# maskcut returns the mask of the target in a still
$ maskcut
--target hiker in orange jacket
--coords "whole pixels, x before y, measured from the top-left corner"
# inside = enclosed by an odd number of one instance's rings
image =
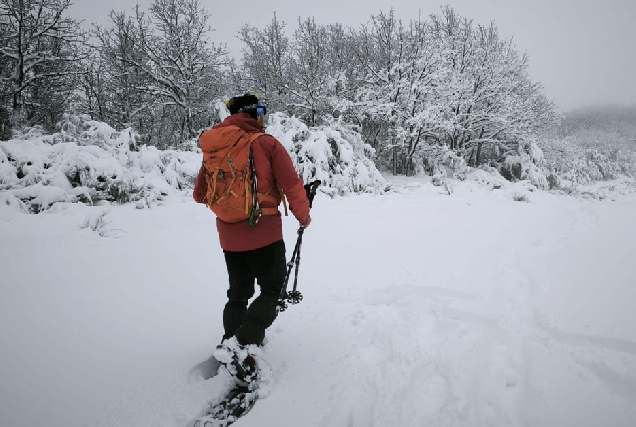
[[[283,197],[276,188],[280,188],[287,198],[290,210],[303,227],[308,227],[311,221],[309,205],[303,182],[294,168],[291,158],[280,142],[270,135],[261,134],[252,143],[254,166],[259,193],[271,196],[260,205],[265,213],[255,226],[251,226],[249,219],[234,223],[224,222],[217,217],[216,222],[221,247],[224,253],[229,279],[228,299],[223,312],[224,340],[235,336],[241,345],[262,344],[266,330],[277,317],[277,304],[286,274],[286,256],[283,238],[281,213],[277,209]],[[218,125],[202,134],[201,139],[216,137],[215,129],[234,125],[249,133],[264,132],[266,107],[261,105],[256,95],[247,94],[229,99],[228,107],[231,115]],[[196,179],[193,196],[197,203],[208,203],[208,184],[205,167],[202,166]],[[255,279],[260,287],[260,295],[247,307],[255,292]]]

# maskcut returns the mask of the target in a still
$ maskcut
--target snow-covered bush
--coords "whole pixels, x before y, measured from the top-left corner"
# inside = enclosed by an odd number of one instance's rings
[[[636,177],[636,109],[632,106],[596,106],[574,110],[565,114],[555,138],[545,141],[543,147],[553,183],[559,188],[573,188],[579,185],[588,185],[598,181],[615,179],[621,176]]]
[[[620,173],[631,177],[636,177],[636,143],[631,149],[627,149],[618,150],[615,155],[616,162],[620,171]]]
[[[280,141],[290,154],[293,162],[302,179],[307,182],[317,179],[323,181],[320,190],[330,195],[342,195],[365,192],[374,193],[380,193],[388,189],[388,184],[371,159],[373,155],[373,150],[369,145],[364,143],[358,131],[353,127],[338,120],[332,120],[329,124],[313,128],[308,127],[296,117],[291,117],[283,113],[272,113],[269,118],[269,122],[266,131]]]
[[[107,209],[96,214],[90,215],[86,218],[84,222],[80,227],[82,229],[89,229],[94,232],[101,237],[118,237],[125,233],[122,229],[114,229],[110,227],[111,221],[106,219],[107,215],[110,213]]]
[[[467,168],[465,175],[465,179],[469,181],[474,181],[493,189],[498,189],[502,187],[506,184],[506,179],[500,174],[498,169],[487,164],[483,164],[476,168]]]
[[[562,189],[578,185],[587,185],[597,181],[614,179],[621,175],[636,176],[636,148],[625,146],[620,147],[608,145],[584,146],[574,136],[543,141],[543,145],[546,153],[546,165],[550,187]]]
[[[500,174],[510,181],[523,180],[528,180],[536,187],[542,189],[550,189],[545,167],[546,163],[542,150],[534,139],[526,139],[519,142],[517,150],[517,153],[507,156],[499,168]]]
[[[2,195],[0,202],[16,210],[37,213],[47,209],[57,202],[79,202],[93,204],[100,201],[119,203],[136,202],[138,207],[150,206],[174,191],[192,188],[201,163],[201,154],[193,141],[187,142],[192,151],[158,150],[155,146],[137,145],[138,135],[131,129],[117,131],[108,125],[80,115],[65,115],[55,134],[47,135],[37,128],[26,129],[13,140],[0,142],[0,188]],[[363,192],[381,193],[389,187],[370,157],[374,154],[372,148],[363,142],[357,130],[338,121],[333,121],[330,125],[310,129],[296,118],[272,113],[267,131],[279,139],[290,153],[296,167],[305,183],[317,178],[324,182],[320,190],[332,196]]]
[[[422,159],[422,170],[416,169],[416,173],[426,172],[432,176],[432,183],[437,186],[448,186],[447,178],[453,178],[461,180],[465,180],[468,168],[465,160],[445,144],[441,147],[436,147],[428,152]]]
[[[201,159],[199,154],[193,152],[159,151],[154,147],[136,146],[136,134],[131,128],[117,132],[107,124],[90,120],[85,116],[66,116],[58,133],[51,135],[44,135],[36,129],[31,129],[11,140],[0,142],[0,190],[8,194],[3,197],[5,204],[20,208],[15,199],[20,200],[28,211],[37,213],[48,208],[56,202],[73,202],[94,203],[102,200],[119,203],[138,201],[140,206],[150,206],[173,191],[192,187]]]

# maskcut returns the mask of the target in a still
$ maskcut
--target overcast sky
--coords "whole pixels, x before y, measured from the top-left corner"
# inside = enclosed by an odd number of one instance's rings
[[[542,83],[547,96],[555,101],[564,111],[581,106],[612,103],[636,105],[636,0],[458,0],[454,1],[432,0],[411,1],[407,0],[320,0],[308,2],[300,0],[241,0],[237,1],[201,0],[203,5],[212,13],[211,26],[216,29],[212,40],[227,43],[238,58],[240,44],[235,37],[241,27],[247,23],[262,28],[271,21],[274,12],[290,28],[294,28],[298,17],[314,17],[319,24],[338,23],[354,26],[368,21],[370,15],[393,7],[397,16],[405,20],[416,17],[420,10],[423,16],[439,12],[441,5],[449,4],[460,14],[482,24],[494,21],[499,29],[501,38],[512,39],[518,50],[529,54],[531,79]],[[110,9],[132,11],[135,2],[130,0],[75,0],[68,14],[89,23],[106,23]],[[138,0],[144,10],[154,0]]]

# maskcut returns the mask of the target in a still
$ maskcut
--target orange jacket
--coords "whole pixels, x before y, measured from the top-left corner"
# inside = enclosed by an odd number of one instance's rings
[[[272,185],[279,184],[288,200],[290,210],[300,223],[305,224],[309,217],[309,203],[304,188],[304,184],[295,169],[289,155],[280,142],[270,135],[265,134],[257,138],[252,144],[255,168],[258,179],[258,192],[265,193]],[[223,222],[217,218],[216,223],[222,249],[228,251],[246,251],[260,248],[283,239],[281,214],[263,216],[255,227],[251,227],[248,220],[232,224]],[[232,125],[238,126],[247,132],[264,131],[260,124],[247,113],[238,113],[228,117],[214,128]],[[201,167],[196,180],[193,195],[194,200],[198,203],[206,203],[207,186],[203,169]],[[271,191],[276,197],[276,206],[280,205],[281,201],[279,191]],[[273,207],[263,203],[261,207]]]

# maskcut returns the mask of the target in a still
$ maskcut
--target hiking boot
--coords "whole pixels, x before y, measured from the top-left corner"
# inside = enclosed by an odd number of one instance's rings
[[[257,375],[257,366],[255,358],[249,353],[246,347],[239,344],[234,337],[219,344],[214,352],[214,356],[221,364],[225,366],[229,373],[234,376],[240,381],[248,384],[255,380]]]

